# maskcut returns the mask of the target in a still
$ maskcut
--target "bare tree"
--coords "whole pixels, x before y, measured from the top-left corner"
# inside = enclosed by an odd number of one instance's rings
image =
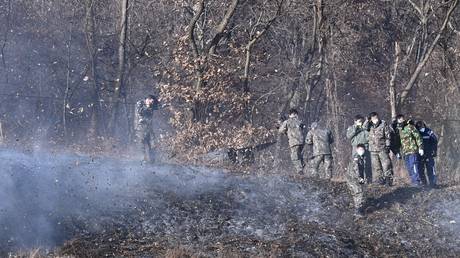
[[[102,110],[100,99],[101,99],[99,91],[98,77],[97,72],[97,55],[95,23],[94,13],[95,5],[95,1],[91,0],[85,0],[85,31],[86,45],[88,53],[89,62],[90,70],[90,79],[92,83],[93,89],[92,103],[90,104],[91,108],[91,122],[89,130],[90,138],[95,139],[97,134],[98,128],[98,115]]]
[[[419,75],[422,71],[438,43],[449,22],[450,19],[460,0],[452,0],[449,8],[445,16],[442,24],[438,31],[437,31],[435,39],[430,44],[426,42],[424,47],[420,47],[419,54],[416,59],[420,60],[414,72],[412,74],[409,80],[402,91],[398,101],[398,105],[400,106],[404,104]],[[414,7],[417,11],[424,31],[422,35],[422,42],[426,41],[427,34],[426,30],[427,16],[429,8],[427,1],[423,0],[422,1],[420,6],[416,5],[412,0],[408,0]]]
[[[112,110],[112,116],[108,127],[113,131],[119,118],[120,110],[120,105],[124,96],[124,78],[125,72],[126,50],[126,44],[128,24],[128,14],[129,0],[122,0],[121,5],[120,28],[119,40],[118,47],[118,64],[117,73],[114,86],[114,102]]]

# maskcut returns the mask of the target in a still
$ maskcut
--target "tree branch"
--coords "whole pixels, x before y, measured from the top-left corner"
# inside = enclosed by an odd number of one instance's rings
[[[187,28],[187,32],[186,34],[189,41],[192,47],[193,53],[195,58],[199,57],[199,52],[197,44],[195,38],[194,32],[196,25],[204,10],[204,8],[205,0],[200,0],[197,4],[197,9],[194,15]]]
[[[225,30],[231,18],[232,18],[239,3],[239,0],[233,0],[231,4],[227,10],[225,15],[216,29],[216,33],[210,42],[208,48],[208,53],[210,54],[214,54],[215,50],[215,48],[219,42],[220,40],[224,35]]]
[[[437,34],[436,38],[434,40],[431,44],[426,54],[419,64],[417,66],[409,81],[406,85],[399,99],[398,104],[400,107],[405,102],[407,98],[409,93],[413,87],[419,75],[423,69],[429,58],[430,58],[433,51],[447,26],[451,16],[453,12],[456,8],[458,6],[459,0],[454,0],[449,9],[447,13],[443,23]]]

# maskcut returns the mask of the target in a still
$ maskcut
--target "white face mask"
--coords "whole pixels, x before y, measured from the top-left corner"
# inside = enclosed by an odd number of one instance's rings
[[[420,128],[420,132],[423,132],[421,133],[425,132],[425,128]]]
[[[366,151],[362,149],[358,149],[357,152],[357,153],[359,156],[363,156],[365,152]]]

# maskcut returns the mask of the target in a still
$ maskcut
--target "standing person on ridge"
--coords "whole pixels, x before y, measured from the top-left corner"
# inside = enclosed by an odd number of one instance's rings
[[[153,95],[148,95],[145,100],[141,100],[136,103],[136,125],[135,123],[136,131],[136,141],[140,146],[143,152],[144,158],[144,162],[153,163],[154,159],[153,147],[154,143],[153,117],[154,111],[158,109],[158,102],[157,98]]]
[[[291,160],[297,173],[301,175],[303,174],[303,170],[304,164],[303,160],[304,136],[303,130],[304,126],[300,119],[298,117],[298,113],[296,109],[291,109],[289,112],[289,118],[281,123],[279,129],[279,133],[286,134],[288,138],[290,153]]]
[[[324,179],[332,179],[332,162],[333,162],[331,145],[334,141],[332,133],[329,129],[325,129],[319,128],[318,124],[319,123],[315,122],[311,124],[311,130],[307,134],[306,138],[305,143],[313,146],[313,153],[311,161],[312,176],[318,176]],[[319,171],[321,164],[324,164],[324,173],[320,173]]]
[[[365,158],[365,171],[364,176],[366,183],[372,183],[372,174],[371,161],[369,149],[369,133],[364,126],[365,119],[362,115],[357,115],[354,120],[354,124],[347,129],[346,134],[347,139],[350,140],[352,148],[352,157],[356,157],[357,153],[357,145],[363,145],[365,149],[364,160]]]
[[[391,160],[389,155],[390,151],[391,129],[384,120],[381,120],[377,112],[371,112],[365,125],[369,132],[369,150],[371,154],[372,173],[379,176],[380,184],[389,186],[393,186],[393,168]]]

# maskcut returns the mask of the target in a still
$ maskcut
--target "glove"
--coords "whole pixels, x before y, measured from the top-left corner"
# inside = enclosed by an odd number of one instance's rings
[[[364,184],[365,182],[364,178],[360,177],[359,178],[358,180],[359,184]]]
[[[398,160],[402,159],[401,155],[402,154],[398,153],[397,152],[396,157]]]
[[[419,149],[419,154],[420,156],[424,156],[424,150],[423,149]]]

